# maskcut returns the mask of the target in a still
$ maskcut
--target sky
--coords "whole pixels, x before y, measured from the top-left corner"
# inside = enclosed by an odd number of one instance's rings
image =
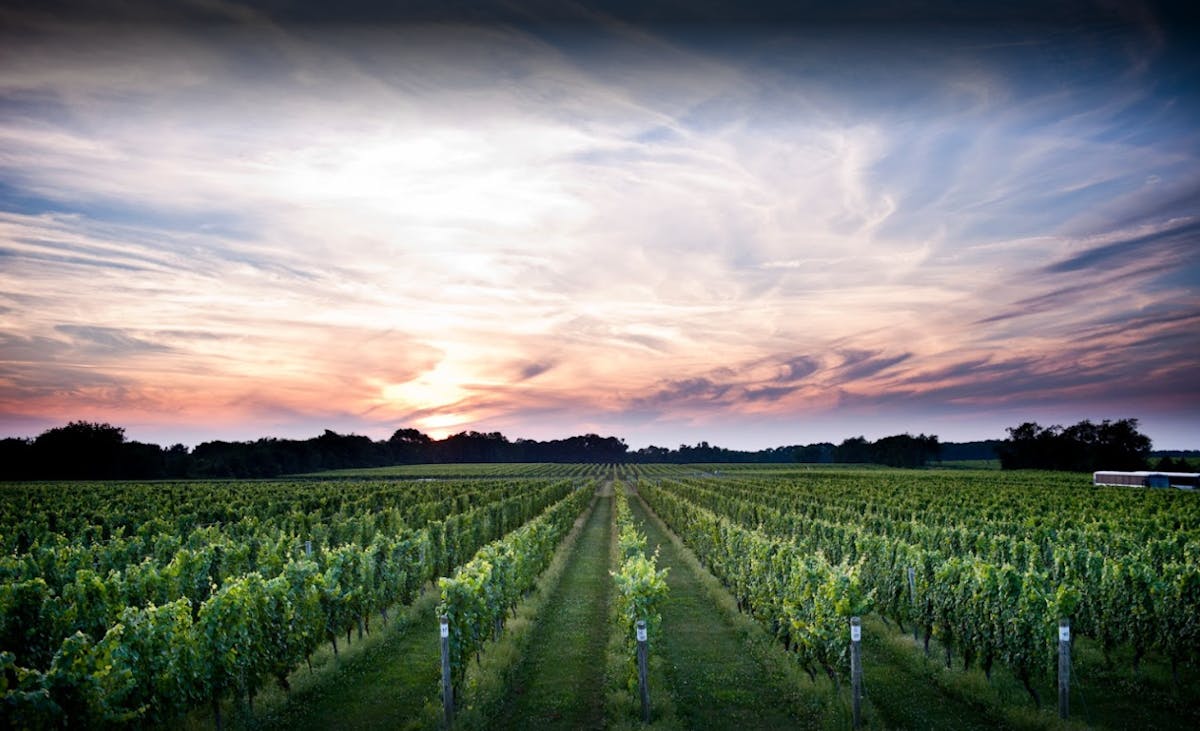
[[[438,437],[470,429],[539,440],[592,432],[623,437],[633,447],[701,442],[742,449],[919,432],[954,441],[1005,437],[1005,427],[1135,417],[1159,449],[1200,448],[1200,103],[1197,25],[1170,4],[1085,2],[1000,4],[806,3],[349,3],[0,2],[0,436],[30,436],[77,419],[123,425],[129,438],[158,443],[319,435],[325,428],[381,438],[408,426]]]

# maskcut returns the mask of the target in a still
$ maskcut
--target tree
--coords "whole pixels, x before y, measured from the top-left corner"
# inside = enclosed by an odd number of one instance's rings
[[[176,443],[163,452],[166,466],[166,477],[175,478],[187,477],[190,473],[192,465],[188,448],[184,444]]]
[[[836,447],[830,443],[818,443],[808,445],[795,447],[794,450],[795,461],[807,463],[829,463],[834,461],[834,455]]]
[[[871,461],[894,467],[919,467],[938,457],[940,450],[937,437],[922,434],[916,437],[906,434],[883,438],[870,445]]]
[[[1055,463],[1060,426],[1042,427],[1035,422],[1025,422],[1018,426],[1006,429],[1010,437],[997,445],[997,452],[1003,469],[1062,469]]]
[[[34,461],[40,477],[52,479],[111,479],[119,476],[123,444],[125,440],[124,429],[107,424],[76,421],[63,427],[53,428],[39,435],[33,443]]]
[[[1138,420],[1130,418],[1111,422],[1106,420],[1101,423],[1099,430],[1096,458],[1091,469],[1101,469],[1106,468],[1126,470],[1142,469],[1146,466],[1152,446],[1151,440],[1138,431]]]
[[[167,464],[164,451],[157,445],[133,441],[122,444],[119,456],[118,476],[127,479],[155,479],[167,476]]]
[[[396,429],[388,441],[388,446],[393,460],[398,463],[417,463],[429,461],[427,456],[432,439],[427,435],[415,429],[410,428]]]
[[[845,439],[842,443],[837,446],[835,453],[835,461],[843,463],[865,463],[870,461],[870,443],[863,436],[859,436]]]
[[[0,479],[9,480],[20,480],[31,479],[34,474],[35,466],[33,460],[32,440],[20,438],[5,438],[0,441]]]

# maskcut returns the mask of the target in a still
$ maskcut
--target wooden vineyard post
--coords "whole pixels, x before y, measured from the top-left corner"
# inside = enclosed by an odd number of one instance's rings
[[[861,621],[859,617],[851,617],[850,622],[851,636],[850,653],[852,696],[853,727],[857,729],[861,727],[862,670],[861,659]]]
[[[642,723],[650,723],[650,703],[648,687],[647,628],[645,620],[637,620],[636,625],[637,658],[638,670],[638,680],[642,711]]]
[[[917,602],[915,587],[915,567],[907,567],[907,576],[910,593],[911,602],[914,609],[914,621],[913,633],[914,641],[918,640],[918,623],[915,613]]]
[[[1067,719],[1069,714],[1070,649],[1070,619],[1063,618],[1059,620],[1058,651],[1058,705],[1060,718]]]
[[[451,677],[449,627],[449,621],[447,616],[440,616],[440,634],[442,681],[442,692],[445,722],[447,727],[452,726],[454,710],[453,691]]]

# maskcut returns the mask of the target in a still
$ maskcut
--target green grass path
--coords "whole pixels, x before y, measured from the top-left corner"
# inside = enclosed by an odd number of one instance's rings
[[[295,692],[278,714],[257,719],[259,728],[295,731],[341,728],[366,729],[410,729],[419,727],[420,710],[439,695],[440,651],[435,614],[437,601],[437,590],[431,590],[412,607],[409,626],[398,629],[377,645],[341,665],[335,677],[325,679],[303,693]]]
[[[538,624],[533,630],[531,645],[515,674],[507,705],[491,727],[501,729],[604,729],[604,681],[608,602],[612,581],[609,572],[609,546],[611,539],[612,495],[601,495],[564,568],[562,579],[540,612]]]
[[[905,636],[885,627],[876,620],[868,620],[864,629],[863,652],[864,683],[867,700],[881,725],[886,728],[963,729],[993,729],[1012,728],[1005,719],[994,717],[982,701],[972,701],[966,695],[949,692],[937,682],[940,654],[934,653],[927,660],[920,649],[910,644]]]
[[[689,563],[684,562],[674,545],[647,514],[638,498],[631,498],[630,505],[635,518],[642,521],[650,549],[660,546],[659,567],[670,567],[667,581],[670,589],[669,598],[662,610],[663,640],[660,647],[650,649],[663,655],[679,722],[689,729],[793,729],[802,725],[778,700],[774,685],[765,670],[750,654],[736,631],[728,624],[722,611],[712,600]]]

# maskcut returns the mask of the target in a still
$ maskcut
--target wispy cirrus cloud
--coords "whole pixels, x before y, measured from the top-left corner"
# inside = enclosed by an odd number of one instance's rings
[[[73,325],[57,325],[55,331],[66,335],[85,349],[112,354],[116,356],[149,352],[159,352],[169,350],[168,346],[144,339],[127,331],[116,328]]]
[[[1155,22],[1044,31],[1017,23],[857,34],[853,26],[753,28],[699,34],[571,7],[571,27],[534,14],[512,24],[298,25],[261,10],[230,4],[186,11],[220,21],[205,32],[172,21],[118,26],[9,10],[0,96],[0,418],[11,425],[88,415],[162,430],[178,420],[294,431],[341,423],[378,435],[408,424],[439,433],[475,426],[550,436],[592,427],[668,442],[680,427],[798,442],[797,422],[815,439],[843,413],[907,424],[948,414],[996,430],[991,413],[1055,401],[1072,410],[1152,401],[1166,414],[1193,409],[1197,299],[1195,175],[1200,139],[1191,121],[1198,99],[1182,83],[1168,40]]]

